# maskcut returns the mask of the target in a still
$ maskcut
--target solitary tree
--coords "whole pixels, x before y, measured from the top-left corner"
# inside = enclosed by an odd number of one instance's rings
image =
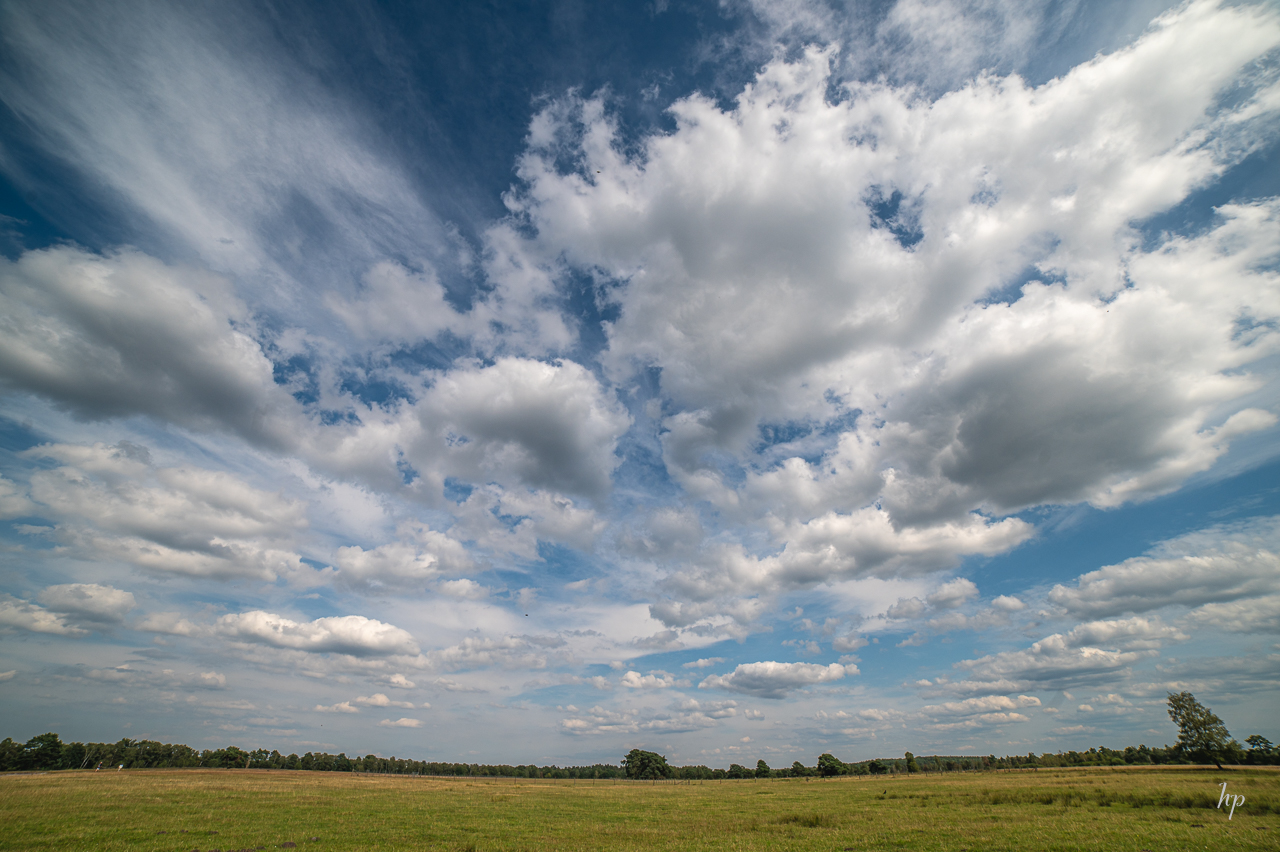
[[[792,777],[804,777],[812,774],[810,770],[798,761],[794,761],[791,770]]]
[[[919,771],[918,765],[913,754],[909,751],[905,753],[905,759],[906,769],[908,773],[915,773]]]
[[[759,759],[757,765],[755,772],[755,776],[759,778],[767,778],[771,776],[771,770],[767,763],[762,759]]]
[[[1221,719],[1208,708],[1198,702],[1192,694],[1184,691],[1176,694],[1168,693],[1168,713],[1180,730],[1176,750],[1197,762],[1213,762],[1220,770],[1222,761],[1230,751],[1237,751],[1241,748],[1231,737]]]
[[[645,780],[672,777],[672,768],[668,765],[665,757],[652,752],[636,749],[632,749],[624,758],[622,762],[628,778]]]

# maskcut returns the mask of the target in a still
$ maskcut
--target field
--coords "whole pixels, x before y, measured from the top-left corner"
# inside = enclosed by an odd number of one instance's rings
[[[871,850],[1205,850],[1274,850],[1280,847],[1280,772],[1263,769],[1116,768],[1021,771],[879,778],[791,779],[665,783],[422,778],[341,773],[246,770],[139,770],[120,772],[64,772],[0,776],[0,849],[174,852],[278,848],[287,841],[306,851],[447,849],[451,852],[498,852],[502,850],[812,850],[836,852]],[[1247,800],[1231,820],[1216,806],[1222,781]]]

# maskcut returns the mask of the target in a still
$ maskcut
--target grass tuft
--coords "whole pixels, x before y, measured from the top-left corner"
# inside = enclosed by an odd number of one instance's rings
[[[793,824],[811,828],[824,827],[831,827],[834,823],[832,818],[824,814],[787,814],[776,819],[779,824]]]

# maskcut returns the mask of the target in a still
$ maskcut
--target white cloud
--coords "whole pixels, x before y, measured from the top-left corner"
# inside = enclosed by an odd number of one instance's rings
[[[951,609],[962,605],[972,598],[978,595],[977,586],[969,580],[964,578],[958,578],[954,580],[944,584],[928,595],[926,600],[929,605],[937,609]]]
[[[1189,621],[1199,626],[1213,627],[1227,632],[1240,633],[1280,633],[1280,595],[1269,595],[1256,598],[1225,603],[1209,603],[1189,613]]]
[[[34,506],[27,498],[22,488],[15,482],[0,476],[0,519],[10,519],[33,514],[35,510]]]
[[[93,622],[116,623],[122,621],[124,617],[137,604],[131,592],[97,584],[74,583],[47,587],[38,594],[37,600],[50,610]]]
[[[441,582],[438,588],[444,594],[451,597],[469,600],[479,600],[489,596],[492,590],[472,580],[464,578]]]
[[[1150,611],[1173,605],[1195,606],[1212,602],[1228,602],[1280,590],[1280,517],[1266,517],[1239,524],[1210,528],[1163,543],[1152,555],[1137,557],[1081,575],[1073,586],[1055,585],[1048,595],[1049,601],[1076,614],[1099,615]]]
[[[227,679],[225,675],[218,672],[211,671],[209,672],[202,672],[192,676],[196,682],[208,688],[217,689],[225,688],[227,683]]]
[[[832,645],[833,650],[839,652],[849,652],[856,651],[870,644],[865,637],[854,634],[848,634],[848,635],[837,637],[833,640]],[[841,662],[845,662],[842,658]]]
[[[396,720],[384,719],[377,724],[381,727],[414,728],[419,728],[422,724],[421,720],[404,717]]]
[[[1026,608],[1026,604],[1021,600],[1014,596],[1001,595],[992,600],[992,607],[999,610],[1007,612],[1013,612],[1020,611]]]
[[[388,680],[389,685],[398,688],[410,689],[415,687],[414,683],[402,674],[392,674]]]
[[[446,535],[421,525],[406,525],[399,530],[402,539],[367,550],[359,546],[340,547],[335,555],[334,564],[339,568],[338,581],[365,592],[406,591],[423,591],[440,573],[466,570],[472,566],[472,561],[463,545]]]
[[[989,695],[935,705],[928,705],[921,708],[920,712],[933,717],[948,716],[966,716],[1037,707],[1041,705],[1040,700],[1033,696],[1020,695],[1014,698],[1003,695]]]
[[[891,619],[909,619],[917,617],[925,612],[926,608],[925,602],[915,597],[901,599],[895,604],[887,609],[885,615]]]
[[[350,714],[359,712],[358,708],[352,706],[348,700],[330,705],[321,705],[317,704],[314,709],[321,712],[342,713]]]
[[[450,306],[434,269],[428,268],[422,272],[414,273],[397,263],[383,261],[374,265],[363,277],[363,288],[356,298],[349,299],[333,294],[327,295],[326,303],[358,337],[371,340],[410,343],[433,338],[443,330],[466,330],[467,320]]]
[[[769,661],[738,665],[730,674],[708,676],[699,685],[700,689],[707,688],[724,689],[764,698],[781,699],[790,691],[808,686],[842,679],[847,674],[858,674],[857,666],[844,666],[837,663],[826,666],[804,663],[784,663]]]
[[[426,656],[432,665],[451,671],[492,667],[542,669],[548,666],[547,649],[563,644],[563,640],[541,641],[528,637],[505,636],[498,639],[469,636],[452,646],[428,652]]]
[[[655,733],[681,733],[716,727],[723,719],[732,718],[738,715],[737,703],[733,701],[715,702],[701,702],[689,699],[675,701],[665,712],[640,707],[621,711],[608,710],[598,705],[583,713],[560,720],[560,729],[566,733],[580,735]],[[576,708],[564,708],[576,712]]]
[[[4,100],[38,134],[44,148],[88,184],[82,192],[109,194],[124,216],[143,219],[172,255],[196,257],[239,276],[258,275],[282,291],[276,298],[293,297],[295,312],[311,313],[316,289],[386,256],[393,245],[408,247],[400,256],[438,255],[446,239],[439,221],[421,202],[406,171],[392,166],[370,141],[365,117],[347,107],[301,62],[261,42],[259,50],[246,50],[246,30],[226,26],[219,13],[191,8],[120,9],[108,14],[80,8],[6,8],[2,22],[13,57],[27,70],[18,78],[8,75],[0,82]],[[249,16],[241,22],[250,29],[266,22]],[[83,211],[65,210],[63,214],[79,221]]]
[[[1128,650],[1155,649],[1172,641],[1184,641],[1190,637],[1176,627],[1162,625],[1157,619],[1133,617],[1127,619],[1096,621],[1078,625],[1068,632],[1064,638],[1068,647],[1100,646]]]
[[[69,623],[65,615],[49,611],[37,605],[6,594],[0,594],[0,629],[7,627],[18,628],[33,632],[72,636],[83,635],[88,632]]]
[[[53,535],[83,558],[92,561],[121,560],[153,573],[222,579],[245,577],[273,580],[283,577],[297,584],[315,584],[322,574],[307,566],[291,548],[294,539],[307,525],[302,503],[256,488],[229,473],[192,467],[162,467],[154,465],[146,448],[123,440],[116,445],[43,444],[25,452],[24,457],[59,462],[58,466],[33,472],[29,491],[40,515],[61,522]]]
[[[357,697],[354,703],[368,706],[383,707],[393,706],[407,709],[411,709],[416,706],[413,702],[393,700],[383,693],[374,693],[374,695]]]
[[[433,685],[450,692],[473,693],[483,693],[488,691],[482,688],[462,683],[452,679],[441,677],[431,681]]]
[[[643,676],[637,671],[627,671],[621,679],[620,684],[625,687],[635,689],[659,689],[671,687],[677,684],[676,677],[665,672],[651,672]]]
[[[258,610],[236,614],[229,614],[219,618],[215,626],[218,633],[234,640],[317,653],[336,653],[357,656],[381,656],[397,654],[417,655],[419,649],[412,636],[398,627],[361,616],[352,615],[320,618],[310,622],[297,622],[276,614]]]
[[[1161,624],[1158,620],[1135,617],[1121,620],[1091,622],[1077,626],[1065,634],[1053,634],[1023,650],[1005,651],[955,664],[956,668],[968,673],[968,680],[950,684],[949,688],[983,694],[1005,693],[1019,689],[1060,689],[1114,680],[1133,664],[1155,653],[1158,648],[1169,642],[1186,640],[1188,636],[1177,628]]]
[[[1167,492],[1214,463],[1237,436],[1274,424],[1274,416],[1245,404],[1263,380],[1247,370],[1280,344],[1271,321],[1280,311],[1270,260],[1280,249],[1280,221],[1271,202],[1223,206],[1215,228],[1147,250],[1133,236],[1133,223],[1170,208],[1243,155],[1231,141],[1263,101],[1224,107],[1217,94],[1280,41],[1274,12],[1197,2],[1162,20],[1132,46],[1098,58],[1034,89],[1015,77],[986,77],[931,101],[885,84],[851,84],[846,99],[828,97],[830,50],[768,64],[729,109],[696,95],[672,105],[676,129],[624,147],[602,102],[567,99],[537,117],[510,207],[537,232],[529,239],[542,255],[610,281],[619,317],[608,325],[607,368],[619,383],[646,367],[660,375],[661,443],[666,469],[691,496],[708,500],[729,518],[767,528],[780,552],[757,559],[718,542],[674,567],[655,615],[674,628],[735,611],[748,597],[841,577],[921,575],[953,567],[964,554],[1005,552],[1031,536],[1030,525],[1002,515],[1031,506],[1086,501],[1106,507]],[[790,430],[802,437],[774,443],[761,437]],[[1238,334],[1241,315],[1253,316],[1246,336]],[[563,169],[566,144],[579,164]]]
[[[135,629],[157,633],[182,636],[190,636],[200,632],[200,628],[192,622],[177,612],[157,612],[147,614],[135,624]]]
[[[705,669],[724,662],[726,658],[720,657],[714,657],[710,658],[702,658],[682,664],[683,668]]]
[[[8,681],[14,678],[17,674],[17,670],[11,670],[4,672],[0,672],[0,682]]]
[[[198,270],[168,266],[148,256],[127,249],[102,257],[69,246],[27,252],[15,262],[0,258],[0,384],[46,397],[82,417],[96,419],[142,413],[192,429],[231,431],[255,442],[278,448],[290,445],[289,424],[293,401],[273,379],[272,366],[255,341],[242,331],[250,316],[224,279]]]
[[[456,369],[440,377],[421,405],[424,424],[434,439],[406,451],[410,461],[430,468],[441,451],[447,456],[450,469],[473,481],[499,481],[598,497],[609,488],[609,475],[618,462],[613,453],[618,439],[631,424],[626,412],[608,397],[591,373],[573,361],[546,362],[517,358],[501,358],[491,365]]]

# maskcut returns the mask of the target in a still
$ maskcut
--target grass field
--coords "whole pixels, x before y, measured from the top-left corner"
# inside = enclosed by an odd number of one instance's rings
[[[1280,772],[1262,769],[1207,770],[1118,768],[1022,771],[881,778],[789,779],[679,783],[440,779],[336,773],[247,770],[140,770],[121,772],[66,772],[0,776],[0,849],[172,852],[277,848],[288,841],[309,852],[433,849],[472,852],[507,850],[830,850],[1132,850],[1280,850]],[[1247,800],[1231,820],[1216,806],[1222,780]]]

